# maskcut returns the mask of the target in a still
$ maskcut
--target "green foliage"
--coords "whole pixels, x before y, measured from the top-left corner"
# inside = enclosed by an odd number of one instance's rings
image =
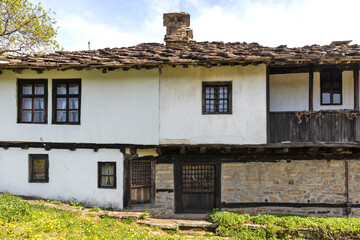
[[[88,211],[93,212],[98,212],[102,209],[96,206],[93,207],[93,208]]]
[[[146,208],[145,212],[140,215],[140,219],[142,220],[146,220],[149,216],[151,212],[151,209],[150,208]]]
[[[77,208],[81,209],[86,203],[84,202],[79,202],[76,198],[72,197],[72,199],[70,201],[70,205]]]
[[[136,219],[133,217],[127,217],[124,221],[124,223],[128,224],[132,224],[136,222]]]
[[[24,201],[9,194],[0,194],[0,239],[151,239],[155,240],[170,239],[187,239],[177,236],[173,236],[161,230],[157,230],[155,235],[153,229],[135,224],[130,224],[111,218],[100,218],[97,216],[90,216],[74,212],[58,209],[42,204],[29,205]],[[9,210],[7,208],[11,209],[11,213],[18,217],[17,210],[27,208],[27,214],[12,220],[12,222],[4,221],[9,216],[3,213]],[[128,219],[129,223],[134,220]]]
[[[16,221],[22,219],[30,214],[29,205],[29,204],[18,197],[16,197],[10,194],[0,194],[0,226],[1,224],[2,223]]]
[[[56,41],[55,38],[57,34],[57,29],[53,27],[56,22],[50,15],[55,13],[43,9],[40,3],[38,4],[33,4],[26,0],[0,0],[0,55],[7,54],[23,54],[46,53],[59,49],[59,46]]]
[[[217,227],[217,234],[221,236],[228,236],[243,239],[288,239],[301,238],[303,234],[301,230],[305,228],[311,230],[317,239],[351,239],[356,236],[356,240],[360,235],[360,218],[320,218],[305,216],[272,214],[251,216],[247,214],[242,214],[234,212],[222,211],[224,212],[214,211],[213,213],[208,215],[208,220],[214,223]]]

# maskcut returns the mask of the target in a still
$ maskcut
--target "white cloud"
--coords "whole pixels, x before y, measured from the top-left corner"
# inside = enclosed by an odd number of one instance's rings
[[[93,24],[85,22],[82,18],[76,16],[74,17],[67,17],[64,19],[58,21],[58,25],[61,26],[58,37],[58,40],[65,50],[88,50],[88,40],[91,44],[91,49],[96,49],[110,47],[115,47],[130,46],[135,45],[142,42],[143,38],[123,32],[118,28],[105,25],[101,24]]]

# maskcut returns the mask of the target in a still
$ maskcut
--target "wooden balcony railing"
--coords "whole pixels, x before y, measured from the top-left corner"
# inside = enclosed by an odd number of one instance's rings
[[[339,110],[337,111],[302,112],[270,112],[269,121],[270,132],[269,143],[279,143],[288,141],[293,142],[336,142],[341,143],[360,141],[360,112],[352,110]]]

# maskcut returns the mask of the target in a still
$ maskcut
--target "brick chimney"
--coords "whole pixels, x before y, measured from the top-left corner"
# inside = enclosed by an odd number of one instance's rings
[[[163,18],[163,25],[166,26],[166,34],[164,40],[165,41],[167,46],[180,46],[187,45],[190,41],[188,40],[193,38],[193,34],[191,29],[189,28],[190,24],[190,15],[187,13],[182,12],[178,13],[164,13]]]

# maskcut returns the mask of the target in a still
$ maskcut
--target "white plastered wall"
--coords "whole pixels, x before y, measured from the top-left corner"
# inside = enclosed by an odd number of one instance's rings
[[[309,73],[298,73],[296,74],[282,74],[270,75],[270,111],[295,111],[308,110],[309,82]]]
[[[295,74],[279,74],[270,76],[270,111],[295,111],[308,110],[309,73],[297,73]],[[313,105],[315,111],[327,109],[354,109],[354,88],[353,71],[343,71],[342,76],[342,105],[321,105],[320,92],[320,72],[314,72]]]
[[[5,192],[17,195],[21,195],[67,201],[75,198],[79,201],[85,201],[87,205],[91,206],[108,207],[119,209],[123,209],[123,154],[118,150],[108,150],[100,149],[97,153],[92,150],[79,149],[75,151],[53,149],[49,151],[31,148],[27,150],[16,148],[10,148],[6,150],[0,148],[0,192]],[[49,158],[49,183],[29,183],[28,158],[28,154],[48,154]],[[116,162],[117,182],[117,189],[104,189],[98,188],[98,162]]]
[[[24,70],[20,75],[9,70],[5,70],[0,76],[0,106],[2,118],[0,128],[0,141],[69,142],[104,143],[158,144],[159,138],[159,69],[145,70],[137,70],[133,69],[126,71],[120,69],[104,73],[100,70],[80,71],[71,70],[65,71],[44,71],[42,75],[30,70]],[[48,124],[29,124],[17,123],[17,78],[26,79],[48,79]],[[52,79],[70,79],[73,78],[80,78],[82,82],[81,107],[81,125],[59,125],[51,124],[52,108]]]
[[[255,66],[230,66],[214,67],[210,68],[189,66],[189,68],[178,67],[174,68],[167,66],[162,69],[162,73],[160,79],[160,144],[167,144],[173,143],[180,144],[201,144],[212,143],[235,144],[259,144],[266,143],[266,67],[264,64]],[[202,81],[232,81],[232,114],[202,115]]]

